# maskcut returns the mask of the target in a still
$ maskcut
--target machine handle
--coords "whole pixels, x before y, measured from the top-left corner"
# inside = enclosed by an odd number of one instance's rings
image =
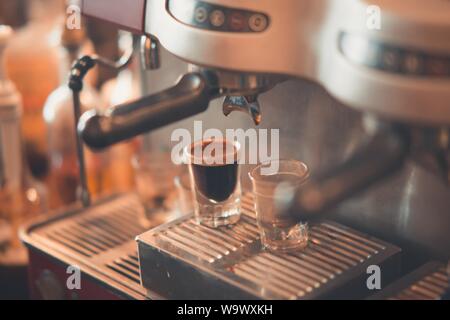
[[[145,33],[145,20],[146,0],[126,0],[128,1],[120,0],[82,0],[82,6],[81,11],[84,16],[95,18],[113,23],[124,29],[128,30],[134,33],[141,34]]]
[[[322,218],[325,213],[331,208],[350,197],[365,190],[377,182],[390,176],[402,168],[409,151],[409,144],[406,135],[399,131],[394,129],[383,129],[378,132],[348,160],[344,163],[328,170],[321,174],[311,178],[311,180],[301,188],[293,198],[288,195],[287,198],[293,199],[288,212],[293,219],[303,221],[313,221]]]
[[[179,82],[173,87],[159,93],[128,103],[109,109],[106,114],[100,114],[94,110],[86,112],[81,118],[78,127],[78,131],[85,143],[90,147],[94,149],[101,149],[150,131],[189,117],[205,111],[208,107],[210,100],[214,99],[218,91],[210,86],[206,78],[202,74],[196,73],[191,73],[183,76]]]

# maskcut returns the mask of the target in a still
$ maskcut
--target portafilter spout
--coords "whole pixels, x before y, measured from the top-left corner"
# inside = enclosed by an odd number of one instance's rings
[[[288,77],[275,74],[254,73],[215,69],[211,68],[205,68],[194,65],[190,65],[190,70],[200,72],[208,72],[215,75],[220,89],[221,95],[225,96],[223,104],[223,112],[225,116],[229,116],[233,112],[238,111],[250,115],[255,125],[259,125],[262,120],[261,108],[258,99],[260,95],[270,90],[280,83],[288,79]]]
[[[250,96],[227,96],[224,101],[223,106],[223,112],[226,117],[233,112],[236,111],[247,113],[251,116],[255,125],[260,125],[262,118],[260,106],[257,95],[252,95]]]

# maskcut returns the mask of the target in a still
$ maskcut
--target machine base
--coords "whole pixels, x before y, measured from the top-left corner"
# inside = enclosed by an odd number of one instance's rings
[[[232,226],[213,229],[198,225],[191,216],[183,218],[155,228],[137,238],[142,283],[144,287],[171,299],[345,299],[365,297],[370,294],[367,284],[369,266],[376,265],[381,268],[383,282],[387,283],[400,273],[400,248],[332,222],[324,221],[310,226],[310,243],[306,249],[293,253],[274,253],[262,249],[254,213],[252,196],[248,195],[243,200],[243,210],[240,222]]]

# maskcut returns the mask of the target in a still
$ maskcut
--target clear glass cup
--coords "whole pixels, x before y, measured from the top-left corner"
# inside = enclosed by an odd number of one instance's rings
[[[174,181],[177,191],[177,206],[180,213],[182,215],[190,214],[194,212],[194,207],[192,197],[192,191],[190,178],[189,173],[186,172],[176,177]]]
[[[132,160],[132,165],[134,170],[135,176],[136,191],[144,208],[144,213],[140,222],[143,226],[152,227],[155,223],[164,222],[169,219],[176,208],[176,190],[174,182],[176,176],[178,176],[181,169],[173,164],[170,153],[167,152],[149,151],[147,152],[142,152],[134,156]]]
[[[297,191],[307,180],[309,176],[309,170],[305,163],[295,160],[276,160],[258,166],[252,170],[249,174],[253,187],[253,191],[255,199],[255,207],[258,226],[260,232],[262,245],[270,250],[279,251],[289,251],[304,248],[308,242],[308,229],[307,224],[299,223],[288,215],[285,212],[286,197],[292,197]],[[278,167],[277,172],[266,173],[264,168],[271,168]]]
[[[241,198],[240,169],[239,164],[240,143],[233,141],[211,139],[197,142],[186,147],[184,151],[186,161],[189,165],[194,205],[195,217],[198,223],[214,228],[235,223],[240,220]]]

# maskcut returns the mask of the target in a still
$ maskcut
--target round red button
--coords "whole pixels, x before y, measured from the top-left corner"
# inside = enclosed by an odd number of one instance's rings
[[[246,25],[246,17],[244,14],[237,12],[233,12],[229,17],[229,24],[230,28],[234,31],[242,31],[245,29]]]

